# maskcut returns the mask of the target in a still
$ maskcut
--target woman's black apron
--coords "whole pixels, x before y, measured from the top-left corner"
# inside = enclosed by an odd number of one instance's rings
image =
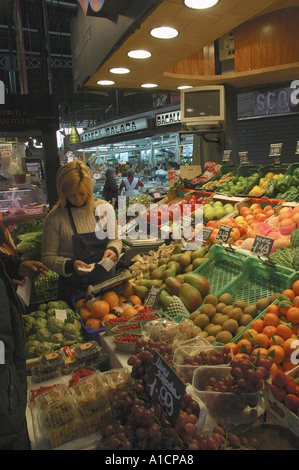
[[[92,272],[80,276],[76,273],[72,273],[69,277],[59,275],[58,300],[65,300],[70,306],[72,309],[74,297],[75,297],[81,294],[85,296],[88,286],[98,284],[113,276],[115,272],[115,265],[110,271],[106,271],[103,267],[97,264],[102,258],[107,246],[108,241],[108,236],[102,240],[97,237],[95,232],[91,232],[79,234],[77,231],[70,207],[68,207],[68,212],[72,228],[74,233],[72,237],[73,244],[74,260],[80,260],[88,264],[96,263]],[[98,222],[98,217],[95,218]]]

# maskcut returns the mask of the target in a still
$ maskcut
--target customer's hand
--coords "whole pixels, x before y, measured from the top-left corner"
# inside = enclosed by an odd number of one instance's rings
[[[103,256],[103,259],[108,258],[109,258],[113,261],[116,261],[117,257],[116,253],[112,250],[108,249],[106,249]]]
[[[41,262],[33,260],[28,260],[30,261],[23,261],[19,266],[19,275],[22,277],[29,276],[33,277],[34,280],[39,280],[41,279],[41,275],[47,276],[47,271],[49,271],[49,269],[44,265]]]

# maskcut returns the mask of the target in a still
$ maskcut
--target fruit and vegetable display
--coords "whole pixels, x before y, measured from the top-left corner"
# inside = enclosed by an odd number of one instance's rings
[[[247,190],[253,182],[257,179],[259,173],[255,172],[248,176],[233,176],[229,181],[222,184],[216,191],[222,194],[229,194],[233,195],[238,194],[246,194]]]
[[[219,173],[221,169],[221,165],[217,164],[213,162],[206,162],[204,166],[204,170],[203,174],[198,177],[192,178],[191,183],[196,185],[200,187],[201,186],[202,186]]]
[[[219,189],[223,185],[228,183],[234,176],[234,174],[229,172],[221,176],[220,179],[217,179],[210,181],[206,183],[201,186],[201,189],[204,189],[208,191],[211,191]]]

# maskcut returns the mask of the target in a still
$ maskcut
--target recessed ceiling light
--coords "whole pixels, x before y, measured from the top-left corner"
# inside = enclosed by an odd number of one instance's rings
[[[146,84],[142,84],[141,87],[146,88],[153,88],[158,86],[157,84],[151,83],[144,83]]]
[[[196,9],[204,9],[212,7],[216,5],[219,1],[220,0],[184,0],[184,3],[186,7]]]
[[[115,84],[115,82],[111,80],[101,80],[97,81],[97,84],[102,86],[106,86]]]
[[[184,86],[178,86],[177,89],[185,89],[192,88],[194,87],[190,85],[186,85]]]
[[[150,33],[153,37],[161,39],[168,39],[175,38],[179,34],[177,30],[173,28],[169,27],[161,26],[163,27],[158,27],[151,30]]]
[[[111,73],[118,74],[125,74],[130,73],[130,69],[122,67],[114,67],[116,68],[111,68],[110,71]]]
[[[149,51],[143,50],[133,50],[129,52],[127,54],[130,58],[139,59],[145,59],[151,57],[151,53]]]

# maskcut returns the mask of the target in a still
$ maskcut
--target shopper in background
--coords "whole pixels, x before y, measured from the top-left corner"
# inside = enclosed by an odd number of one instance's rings
[[[108,202],[112,203],[113,207],[117,207],[118,190],[118,186],[114,175],[114,170],[109,168],[108,168],[105,174],[105,183],[102,194],[103,198]]]
[[[70,306],[74,306],[74,297],[80,295],[85,296],[87,287],[104,281],[114,275],[115,267],[108,271],[98,263],[107,258],[116,263],[121,253],[122,243],[118,236],[118,231],[113,207],[104,200],[94,198],[92,180],[88,168],[81,161],[75,161],[66,164],[58,170],[56,183],[57,191],[59,197],[57,202],[46,218],[44,226],[41,254],[43,263],[51,269],[59,274],[58,298],[67,302]],[[90,270],[92,263],[96,263],[94,269]],[[97,213],[104,211],[98,218]]]
[[[129,170],[127,176],[128,177],[124,177],[120,185],[119,190],[119,196],[124,188],[124,196],[131,197],[138,194],[139,192],[138,188],[140,188],[144,186],[144,185],[140,179],[136,176],[135,178],[134,174],[135,174],[133,170]]]
[[[20,281],[26,276],[33,276],[33,279],[40,279],[41,274],[46,275],[47,268],[41,263],[37,261],[23,261],[15,256],[0,252],[0,296],[1,300],[0,313],[0,394],[1,398],[0,403],[0,450],[30,450],[30,445],[27,428],[26,419],[27,389],[27,376],[26,363],[25,342],[22,318],[23,308],[18,298],[12,279],[19,279]]]

